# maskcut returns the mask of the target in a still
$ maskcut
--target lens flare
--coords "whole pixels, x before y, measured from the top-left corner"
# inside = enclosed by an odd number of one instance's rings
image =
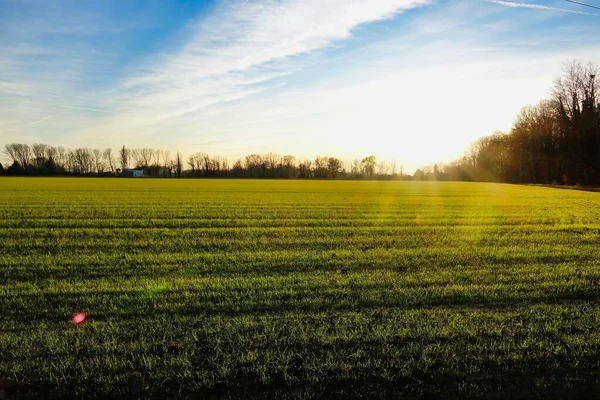
[[[85,319],[85,314],[81,313],[77,313],[72,317],[72,321],[74,324],[78,324],[82,323]]]

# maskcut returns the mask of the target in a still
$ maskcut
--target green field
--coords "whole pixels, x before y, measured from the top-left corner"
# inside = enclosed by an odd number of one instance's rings
[[[0,178],[0,377],[14,383],[6,392],[8,398],[72,397],[173,398],[516,398],[586,397],[600,391],[600,193],[487,183],[106,179],[80,178]],[[69,320],[75,312],[86,312],[87,322],[74,326]]]

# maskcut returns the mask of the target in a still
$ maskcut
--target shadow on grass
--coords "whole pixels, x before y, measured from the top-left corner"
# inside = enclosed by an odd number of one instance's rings
[[[315,377],[313,383],[288,384],[281,375],[272,375],[270,383],[264,384],[255,374],[235,374],[225,381],[206,388],[191,389],[197,383],[169,378],[154,382],[143,374],[134,372],[123,382],[106,387],[98,386],[96,381],[66,382],[57,385],[41,384],[14,385],[7,389],[7,399],[70,399],[95,398],[128,399],[132,398],[151,399],[416,399],[596,399],[600,390],[600,374],[596,369],[560,368],[542,368],[525,371],[504,371],[493,367],[484,373],[428,373],[416,370],[409,376],[386,379],[377,376],[352,379],[337,379],[332,376]],[[552,360],[540,360],[540,365],[550,364]]]

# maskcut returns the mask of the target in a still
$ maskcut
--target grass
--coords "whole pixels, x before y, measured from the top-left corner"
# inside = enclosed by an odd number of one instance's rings
[[[3,394],[9,398],[318,398],[592,398],[600,389],[600,194],[529,186],[475,183],[275,181],[28,178],[0,178],[0,377],[14,384]],[[86,312],[87,322],[76,326],[68,321],[75,312]]]

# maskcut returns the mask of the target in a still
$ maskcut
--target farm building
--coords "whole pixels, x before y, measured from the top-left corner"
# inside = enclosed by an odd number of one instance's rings
[[[131,177],[144,177],[144,171],[141,169],[123,169],[122,174],[122,176]]]

